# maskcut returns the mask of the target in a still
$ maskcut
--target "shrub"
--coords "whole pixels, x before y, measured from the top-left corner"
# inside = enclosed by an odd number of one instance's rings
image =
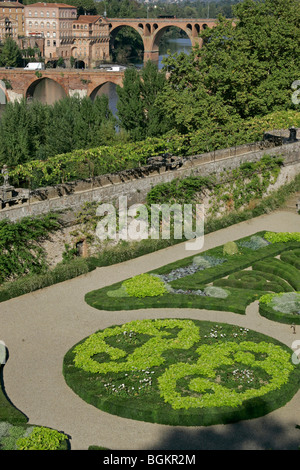
[[[43,427],[34,427],[31,433],[27,437],[23,437],[18,440],[16,444],[18,450],[58,450],[63,442],[67,440],[67,436],[64,434],[55,430]]]
[[[266,296],[262,296],[259,301],[266,304],[272,308],[276,311],[283,313],[290,314],[296,314],[300,315],[300,292],[290,292],[288,293],[282,293]]]
[[[227,298],[230,292],[220,287],[213,286],[209,286],[204,289],[205,296],[206,295],[210,297],[221,298]]]
[[[249,241],[240,242],[239,245],[239,246],[248,248],[252,250],[256,250],[268,245],[268,241],[263,238],[264,237],[258,236],[252,236]]]
[[[219,265],[226,261],[226,259],[218,258],[212,257],[214,256],[202,255],[203,256],[198,255],[193,258],[193,264],[194,264],[200,269],[205,269]]]
[[[300,242],[300,232],[281,232],[277,233],[271,232],[266,232],[265,235],[265,239],[272,243],[284,242],[295,241]]]
[[[149,297],[158,296],[162,295],[167,292],[164,282],[157,277],[149,274],[142,274],[133,277],[123,282],[123,286],[125,287],[126,291],[129,296],[137,297],[141,298],[142,297]]]
[[[231,256],[238,253],[238,247],[236,243],[232,241],[225,243],[223,249],[223,254]]]

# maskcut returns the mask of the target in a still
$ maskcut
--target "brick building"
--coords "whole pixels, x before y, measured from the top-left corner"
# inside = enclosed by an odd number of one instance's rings
[[[40,2],[28,5],[24,5],[16,1],[0,1],[0,42],[8,36],[12,37],[18,44],[21,49],[32,48],[39,49],[46,62],[50,60],[56,60],[61,56],[69,66],[71,57],[76,61],[83,61],[86,67],[92,67],[98,65],[101,61],[109,60],[109,23],[105,18],[98,15],[82,15],[77,18],[77,7],[63,3],[54,3]]]
[[[8,36],[16,40],[21,36],[25,36],[24,11],[24,5],[16,1],[2,1],[0,4],[0,40],[2,41]]]
[[[25,32],[27,37],[31,37],[38,36],[44,38],[44,48],[45,60],[58,58],[57,50],[60,46],[63,38],[72,36],[72,26],[73,22],[77,17],[77,8],[73,6],[62,3],[44,3],[41,2],[29,5],[24,5]]]
[[[109,59],[109,24],[107,20],[101,16],[81,15],[73,23],[72,40],[70,46],[69,56],[73,56],[75,60],[79,60],[84,61],[86,66],[95,66],[101,61]],[[66,57],[61,47],[61,56]]]

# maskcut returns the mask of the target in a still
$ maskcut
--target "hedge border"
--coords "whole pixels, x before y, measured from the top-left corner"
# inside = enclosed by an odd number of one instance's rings
[[[67,352],[64,358],[63,369],[63,373],[66,382],[69,387],[86,402],[105,412],[125,418],[134,420],[174,426],[208,426],[218,424],[227,424],[260,417],[285,405],[294,395],[299,390],[300,382],[300,370],[296,365],[291,373],[289,382],[281,386],[278,390],[272,391],[263,396],[245,400],[243,404],[235,409],[229,406],[219,407],[213,407],[200,410],[195,408],[186,410],[173,410],[170,405],[165,404],[163,410],[161,405],[152,403],[147,410],[143,409],[132,400],[124,398],[117,403],[113,403],[108,396],[94,398],[85,385],[80,388],[80,384],[84,383],[97,375],[86,372],[76,368],[73,363],[74,355],[73,351],[76,346],[84,342],[88,338],[84,338]],[[263,334],[250,330],[258,340],[267,340],[273,344],[278,345],[286,351],[292,354],[292,350],[287,346],[275,339]],[[233,328],[237,325],[231,325],[218,322],[203,321],[192,319],[196,324],[200,324],[226,326],[228,328]],[[77,382],[77,386],[73,385]]]

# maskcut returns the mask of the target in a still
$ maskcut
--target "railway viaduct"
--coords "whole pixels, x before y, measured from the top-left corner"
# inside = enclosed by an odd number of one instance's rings
[[[179,28],[185,32],[191,41],[192,46],[199,44],[201,48],[202,40],[198,35],[206,28],[211,28],[217,25],[217,19],[194,19],[190,18],[186,19],[178,18],[158,18],[150,19],[128,18],[121,18],[107,19],[110,25],[110,35],[112,39],[119,29],[124,26],[130,26],[139,33],[143,41],[144,49],[144,62],[150,60],[158,62],[159,52],[159,42],[162,35],[171,25]]]
[[[36,85],[42,80],[46,78],[50,79],[59,84],[62,88],[67,96],[72,96],[76,94],[82,97],[87,96],[93,98],[102,85],[109,82],[122,86],[124,71],[110,71],[103,69],[46,69],[38,72],[25,70],[16,68],[17,69],[0,69],[0,103],[7,102],[12,102],[23,98],[30,99],[33,95]],[[171,26],[175,26],[183,30],[191,40],[192,46],[198,45],[202,46],[202,40],[199,36],[204,29],[216,26],[218,20],[212,19],[185,19],[184,18],[156,18],[152,19],[130,18],[117,18],[111,19],[105,18],[105,21],[109,22],[110,34],[112,41],[119,29],[125,26],[130,26],[140,34],[144,45],[144,62],[149,60],[158,61],[159,53],[159,41],[164,32]]]

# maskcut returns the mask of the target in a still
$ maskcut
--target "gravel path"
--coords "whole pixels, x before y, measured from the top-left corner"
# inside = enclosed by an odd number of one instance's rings
[[[97,445],[120,450],[184,450],[225,449],[229,450],[276,449],[297,449],[300,445],[300,430],[294,427],[300,423],[300,391],[283,407],[263,417],[233,424],[204,427],[173,427],[125,419],[105,413],[84,402],[67,386],[62,375],[63,356],[75,343],[99,329],[137,319],[169,317],[200,319],[232,323],[258,331],[274,337],[291,347],[293,341],[300,339],[300,326],[295,334],[289,325],[277,324],[258,315],[256,302],[249,306],[245,315],[223,312],[188,309],[156,309],[110,312],[93,309],[84,302],[84,295],[91,290],[105,286],[194,254],[190,251],[185,251],[185,245],[181,244],[117,265],[98,269],[88,274],[0,304],[0,340],[4,341],[8,349],[9,357],[3,373],[5,389],[12,403],[28,417],[29,423],[51,427],[71,435],[71,450],[87,449],[89,445]],[[202,251],[231,240],[235,240],[261,230],[282,231],[300,231],[300,215],[287,211],[278,211],[207,235]]]

